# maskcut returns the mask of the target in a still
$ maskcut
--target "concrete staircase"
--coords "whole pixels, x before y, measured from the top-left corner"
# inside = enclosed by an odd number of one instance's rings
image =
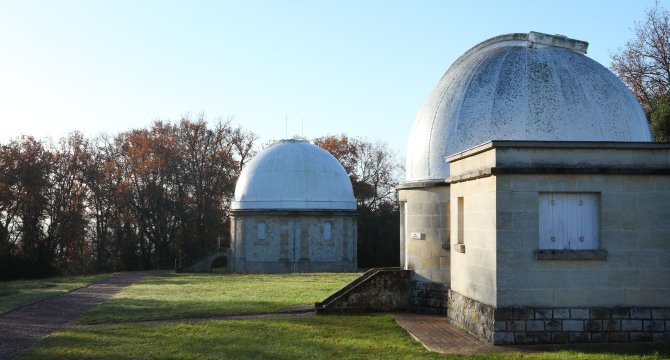
[[[317,314],[351,313],[372,312],[405,311],[408,307],[408,293],[411,271],[398,268],[372,268],[351,283],[336,292],[321,302],[315,303],[315,310]]]

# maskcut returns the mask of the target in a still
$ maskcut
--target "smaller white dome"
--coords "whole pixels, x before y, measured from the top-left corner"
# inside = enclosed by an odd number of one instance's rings
[[[258,154],[243,169],[236,185],[234,199],[231,205],[232,210],[280,209],[287,210],[356,210],[356,202],[349,176],[338,160],[324,149],[302,140],[284,140],[271,146]]]

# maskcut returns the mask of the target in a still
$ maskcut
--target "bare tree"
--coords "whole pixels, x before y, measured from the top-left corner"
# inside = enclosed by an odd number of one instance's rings
[[[636,22],[633,30],[634,38],[628,41],[624,47],[611,54],[611,70],[625,82],[642,105],[649,120],[652,130],[657,141],[670,141],[670,113],[666,110],[670,101],[670,13],[657,2],[655,6],[647,10],[644,22]]]

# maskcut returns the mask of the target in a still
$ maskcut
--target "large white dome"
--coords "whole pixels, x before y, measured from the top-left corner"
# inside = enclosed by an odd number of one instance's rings
[[[563,37],[532,32],[528,34],[511,34],[498,36],[478,44],[455,61],[438,83],[415,118],[409,140],[406,158],[406,181],[417,181],[448,178],[450,172],[445,157],[491,140],[601,141],[653,141],[649,125],[639,104],[623,82],[607,69],[585,55],[588,43]]]
[[[338,160],[324,149],[301,140],[285,140],[271,146],[258,154],[243,169],[236,185],[234,200],[231,205],[231,210],[279,209],[290,210],[356,210],[356,202],[348,175]]]

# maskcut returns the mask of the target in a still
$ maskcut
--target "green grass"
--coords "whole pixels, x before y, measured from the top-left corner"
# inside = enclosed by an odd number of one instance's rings
[[[96,322],[214,316],[233,314],[244,314],[276,311],[292,305],[312,303],[322,300],[360,275],[359,273],[337,274],[275,274],[271,275],[167,274],[147,278],[124,289],[109,301],[93,309],[81,318],[80,322]]]
[[[419,344],[411,339],[403,329],[389,316],[326,316],[299,318],[271,318],[252,320],[209,321],[198,323],[176,323],[99,326],[73,329],[53,334],[25,354],[21,359],[57,359],[76,358],[99,359],[308,359],[460,359],[464,357],[439,355],[427,351]],[[661,354],[634,355],[598,353],[592,354],[569,351],[523,354],[519,353],[483,355],[467,357],[474,359],[661,359]]]
[[[14,281],[0,282],[0,314],[43,299],[63,294],[67,292],[87,285],[95,281],[101,280],[112,276],[114,274],[99,274],[101,275],[64,277],[59,277],[36,280]]]

